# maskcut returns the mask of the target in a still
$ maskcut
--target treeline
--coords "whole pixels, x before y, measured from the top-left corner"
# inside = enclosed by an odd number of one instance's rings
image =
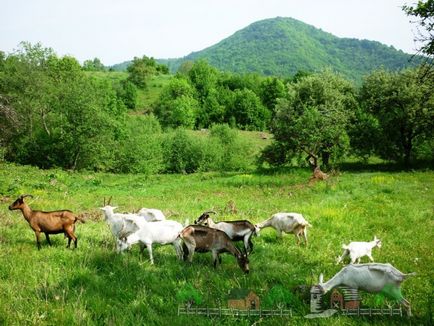
[[[375,155],[387,160],[402,161],[409,165],[416,159],[432,159],[434,151],[433,129],[434,113],[434,81],[431,74],[421,75],[417,68],[395,72],[379,70],[366,77],[360,89],[338,74],[328,71],[317,74],[299,73],[287,79],[261,76],[254,74],[241,75],[219,71],[204,61],[186,62],[163,90],[147,116],[130,115],[128,109],[135,109],[138,89],[146,89],[150,76],[167,73],[167,67],[158,64],[150,57],[135,58],[128,69],[128,77],[119,83],[97,78],[86,72],[91,64],[99,66],[99,59],[81,65],[71,56],[58,57],[50,48],[23,43],[20,50],[8,55],[0,52],[0,147],[2,156],[9,161],[47,168],[85,169],[116,172],[138,172],[149,173],[246,170],[254,164],[282,165],[304,163],[307,156],[325,165],[340,161],[350,154],[365,158]],[[250,147],[239,138],[237,129],[271,131],[274,135],[274,142],[263,151],[259,158],[253,157]],[[203,138],[194,135],[190,129],[210,129]]]

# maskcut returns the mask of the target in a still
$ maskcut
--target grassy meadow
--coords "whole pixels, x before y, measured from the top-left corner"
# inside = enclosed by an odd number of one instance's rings
[[[153,325],[250,325],[254,323],[263,325],[312,324],[317,325],[432,324],[434,277],[434,218],[434,171],[404,171],[341,170],[325,182],[307,183],[311,172],[306,169],[294,169],[272,173],[199,173],[191,175],[120,175],[86,172],[79,173],[59,170],[42,170],[32,167],[0,163],[0,324],[13,325],[37,324],[112,325],[132,324]],[[343,267],[335,264],[343,242],[372,240],[375,235],[383,241],[382,249],[374,249],[373,256],[376,261],[392,264],[404,273],[413,272],[418,274],[402,283],[402,293],[412,304],[413,317],[392,318],[388,317],[356,318],[334,316],[328,319],[307,320],[302,317],[309,312],[309,301],[302,294],[294,296],[292,306],[294,318],[216,318],[177,316],[177,295],[180,289],[190,284],[201,294],[203,306],[226,307],[227,293],[234,288],[250,288],[263,299],[274,285],[291,289],[299,285],[315,285],[321,272],[327,281]],[[142,259],[136,246],[123,255],[115,254],[113,239],[99,209],[108,196],[113,196],[112,204],[119,207],[118,211],[130,211],[145,207],[159,208],[170,218],[184,223],[187,219],[191,222],[205,210],[217,210],[216,220],[246,219],[257,223],[280,211],[301,212],[313,226],[309,231],[309,248],[296,246],[293,234],[277,239],[274,229],[264,229],[259,237],[253,239],[255,247],[250,257],[250,274],[244,275],[232,256],[224,254],[222,265],[215,270],[211,264],[211,254],[196,254],[191,265],[177,261],[172,246],[154,246],[154,267],[149,264],[147,251]],[[66,241],[62,235],[51,235],[53,246],[49,247],[43,238],[41,251],[37,250],[33,232],[19,211],[9,211],[8,207],[18,195],[29,193],[36,197],[26,199],[33,209],[50,210],[68,208],[88,219],[85,224],[77,224],[78,249],[65,249]],[[375,296],[364,294],[364,304],[375,307]]]

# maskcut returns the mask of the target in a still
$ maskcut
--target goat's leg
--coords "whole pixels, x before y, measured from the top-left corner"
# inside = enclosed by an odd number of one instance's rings
[[[218,253],[214,250],[213,249],[212,254],[214,268],[216,268],[220,257],[219,257]]]
[[[41,248],[40,239],[40,231],[35,231],[36,241],[38,250],[42,249]]]
[[[69,239],[68,238],[68,243],[67,248],[71,247],[70,246],[71,240],[74,241],[74,245],[76,249],[77,247],[77,239],[73,232],[73,227],[69,226],[70,227],[65,228],[65,231]]]
[[[45,235],[47,242],[49,245],[50,246],[52,246],[49,236],[48,232],[47,234],[46,232]]]
[[[282,230],[278,228],[277,230],[276,228],[276,234],[278,238],[282,238]]]
[[[367,255],[370,261],[373,262],[374,262],[374,260],[371,254],[369,254]]]
[[[303,236],[306,248],[308,245],[307,231],[307,227],[306,226],[303,230]]]
[[[344,249],[342,256],[338,258],[337,263],[337,264],[341,263],[344,259],[349,253],[350,252],[346,249]]]
[[[147,243],[146,245],[150,258],[150,262],[153,266],[154,263],[152,251],[152,243]]]

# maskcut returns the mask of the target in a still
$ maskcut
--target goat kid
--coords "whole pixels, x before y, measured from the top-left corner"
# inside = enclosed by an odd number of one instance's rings
[[[251,240],[251,237],[256,234],[257,229],[252,223],[246,220],[228,221],[224,221],[215,223],[211,218],[209,214],[212,213],[216,214],[214,211],[207,211],[202,214],[194,223],[195,224],[207,226],[211,228],[220,230],[224,232],[228,235],[231,240],[236,241],[243,241],[246,253],[251,253],[253,250],[253,244]]]
[[[106,206],[99,208],[104,212],[105,220],[109,226],[114,237],[116,241],[120,239],[125,239],[129,235],[136,231],[136,227],[131,225],[130,223],[126,223],[125,219],[137,220],[139,224],[142,220],[143,221],[147,222],[143,216],[139,216],[135,214],[131,214],[115,213],[114,211],[117,207],[106,205]]]
[[[151,264],[154,264],[152,249],[152,244],[155,243],[163,245],[172,244],[174,247],[178,258],[181,259],[182,255],[181,239],[178,237],[183,228],[182,224],[176,221],[170,220],[147,222],[143,220],[133,219],[126,217],[124,221],[128,230],[135,230],[123,240],[117,240],[117,251],[121,252],[130,248],[134,244],[139,243],[142,254],[145,246],[147,248],[150,258]]]
[[[374,236],[374,240],[369,242],[352,242],[347,245],[344,244],[342,247],[344,250],[342,256],[337,259],[337,264],[341,263],[346,256],[350,256],[351,264],[360,263],[361,257],[367,256],[372,263],[374,260],[372,257],[372,249],[376,247],[381,248],[382,243],[381,240]]]
[[[83,219],[73,214],[73,212],[69,210],[63,210],[44,212],[46,211],[33,210],[24,202],[24,198],[29,197],[33,198],[33,195],[21,195],[9,206],[9,210],[20,210],[32,229],[35,233],[37,246],[39,250],[41,248],[40,239],[40,233],[44,233],[47,241],[50,246],[52,245],[48,234],[56,234],[63,233],[68,239],[67,249],[69,248],[72,240],[74,242],[74,247],[77,248],[77,238],[74,233],[75,229],[75,223],[78,221],[84,223]]]
[[[296,213],[292,213],[280,212],[275,214],[270,218],[262,222],[255,225],[258,230],[260,230],[267,227],[271,227],[275,229],[278,237],[282,237],[282,232],[289,233],[293,233],[296,238],[297,244],[300,244],[300,236],[302,236],[304,240],[305,245],[308,246],[307,232],[307,228],[313,226],[305,220],[302,214]]]
[[[184,260],[192,261],[194,252],[205,252],[212,251],[213,264],[216,269],[218,263],[221,263],[220,253],[227,252],[231,253],[237,260],[239,266],[243,271],[245,273],[249,273],[249,261],[247,255],[242,253],[234,244],[226,233],[220,230],[198,225],[191,225],[184,228],[179,235],[184,242]]]

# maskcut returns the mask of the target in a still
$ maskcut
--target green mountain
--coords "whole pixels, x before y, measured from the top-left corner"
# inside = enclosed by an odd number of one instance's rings
[[[158,61],[167,64],[172,72],[176,71],[182,62],[204,58],[211,64],[221,70],[242,73],[253,72],[265,75],[288,76],[294,75],[298,71],[315,71],[330,68],[354,80],[361,80],[362,76],[369,73],[376,68],[383,67],[390,70],[396,70],[420,62],[420,58],[414,58],[410,61],[412,55],[375,41],[362,40],[346,38],[340,38],[297,20],[290,18],[277,17],[256,22],[237,32],[231,36],[212,46],[200,51],[192,53],[183,58]]]

